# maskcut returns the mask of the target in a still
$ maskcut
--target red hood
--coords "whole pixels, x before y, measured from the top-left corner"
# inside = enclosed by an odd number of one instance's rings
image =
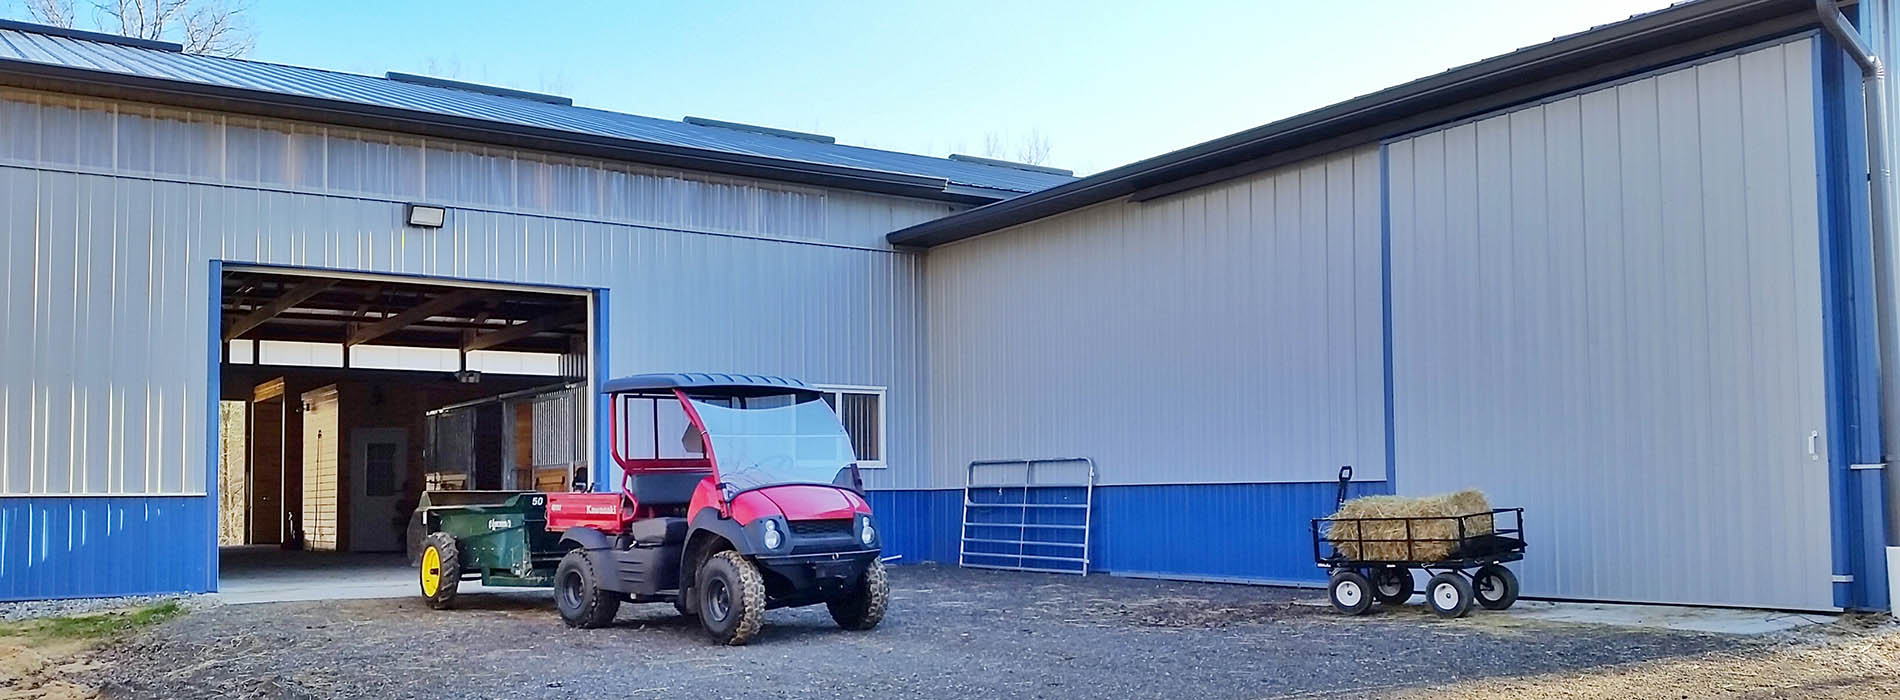
[[[841,519],[854,517],[856,513],[869,512],[868,505],[854,492],[841,488],[810,485],[782,485],[761,489],[757,492],[772,501],[787,520]]]

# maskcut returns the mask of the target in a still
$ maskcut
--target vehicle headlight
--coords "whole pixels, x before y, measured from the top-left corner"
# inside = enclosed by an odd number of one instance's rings
[[[863,544],[868,546],[875,540],[876,532],[869,518],[862,519],[862,526],[860,530],[860,539]]]
[[[763,537],[763,543],[769,549],[778,549],[783,542],[783,535],[779,529],[776,521],[769,520],[765,522]]]

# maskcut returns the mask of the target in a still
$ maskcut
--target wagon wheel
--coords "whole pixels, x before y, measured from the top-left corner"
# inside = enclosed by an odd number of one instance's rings
[[[1389,566],[1373,570],[1371,579],[1373,586],[1373,597],[1377,602],[1387,605],[1401,605],[1407,602],[1415,592],[1413,579],[1409,570],[1403,567]]]
[[[1352,615],[1360,615],[1366,613],[1374,602],[1372,585],[1365,576],[1353,571],[1340,571],[1332,575],[1329,586],[1329,597],[1333,605],[1342,612]]]
[[[434,532],[423,540],[423,551],[419,561],[419,580],[421,592],[430,608],[443,609],[451,607],[457,594],[461,575],[458,544],[453,536],[445,532]]]
[[[1471,583],[1460,573],[1449,571],[1433,575],[1426,587],[1426,596],[1428,604],[1440,617],[1457,618],[1466,615],[1473,605],[1474,597]]]
[[[1518,598],[1519,590],[1519,583],[1514,573],[1500,564],[1489,564],[1479,568],[1473,578],[1473,591],[1477,604],[1489,610],[1503,610],[1512,606]]]

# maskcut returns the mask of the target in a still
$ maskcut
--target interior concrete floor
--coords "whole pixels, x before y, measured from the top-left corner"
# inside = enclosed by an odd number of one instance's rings
[[[404,555],[397,553],[340,553],[284,550],[274,545],[220,547],[219,598],[223,603],[250,603],[410,597],[419,595],[417,574]],[[461,584],[462,592],[494,592],[470,580]]]

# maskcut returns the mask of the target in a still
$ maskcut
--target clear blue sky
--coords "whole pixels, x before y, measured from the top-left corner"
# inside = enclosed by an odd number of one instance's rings
[[[1010,2],[631,2],[255,0],[249,16],[257,34],[255,59],[379,75],[390,69],[565,94],[583,105],[665,118],[693,115],[825,133],[845,143],[933,154],[982,153],[988,135],[997,133],[1012,152],[1029,132],[1039,131],[1050,145],[1050,163],[1089,173],[1173,150],[1452,67],[1665,6],[1668,0],[1448,0],[1092,2],[1017,0]]]

